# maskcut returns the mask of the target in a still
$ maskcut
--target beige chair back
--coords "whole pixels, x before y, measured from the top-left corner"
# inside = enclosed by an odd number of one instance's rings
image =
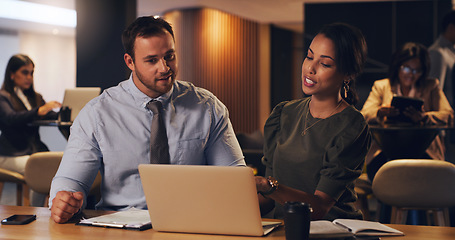
[[[23,175],[17,172],[11,171],[6,169],[0,168],[0,199],[2,194],[4,183],[5,182],[10,182],[16,184],[16,205],[21,206],[21,205],[28,206],[29,204],[29,198],[28,189],[26,185],[25,184],[25,179]]]
[[[11,171],[6,169],[0,168],[0,181],[3,182],[23,183],[25,183],[23,175],[17,172]]]
[[[424,159],[408,159],[406,160],[396,160],[390,161],[381,167],[375,176],[372,187],[376,197],[383,202],[390,205],[400,207],[428,208],[445,207],[455,206],[455,165],[451,163],[444,161]]]
[[[403,159],[390,161],[383,165],[376,174],[372,184],[373,192],[376,198],[384,203],[392,206],[392,212],[391,223],[395,223],[402,224],[406,222],[407,210],[418,209],[427,211],[427,220],[429,225],[436,224],[434,225],[449,226],[450,222],[448,212],[448,208],[455,205],[455,165],[449,162],[439,160],[421,159]],[[433,213],[433,223],[428,216]]]
[[[63,152],[40,152],[31,155],[26,165],[24,177],[26,182],[30,189],[34,190],[36,192],[44,194],[49,195],[52,180],[56,173],[59,167],[61,160],[63,156]],[[100,173],[98,173],[90,190],[89,195],[95,195],[97,202],[100,198],[100,191],[101,177]]]
[[[26,165],[25,170],[25,180],[29,188],[39,193],[48,195],[50,191],[50,188],[52,180],[57,171],[63,156],[63,152],[40,152],[31,155]]]

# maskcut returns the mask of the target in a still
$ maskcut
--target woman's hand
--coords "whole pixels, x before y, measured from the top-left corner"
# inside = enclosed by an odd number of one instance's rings
[[[267,192],[271,187],[268,181],[265,177],[259,176],[255,176],[257,191],[258,192]]]
[[[392,106],[388,107],[382,107],[378,110],[377,115],[377,117],[381,118],[385,117],[389,117],[398,116],[400,112],[399,111],[399,110],[394,107],[390,107]]]
[[[258,194],[258,198],[260,206],[261,216],[263,216],[268,213],[274,208],[275,204],[274,200],[265,197],[261,194]],[[267,179],[261,176],[255,176],[256,185],[257,189],[257,192],[266,192],[271,189]]]
[[[260,194],[258,195],[261,208],[261,212],[265,213],[271,210],[274,206],[273,201],[274,201],[282,205],[284,205],[286,201],[298,201],[308,203],[310,204],[313,210],[312,217],[313,220],[322,219],[326,215],[336,202],[332,197],[325,193],[318,190],[316,190],[314,194],[311,194],[280,184],[276,191],[266,197],[266,198]],[[259,176],[255,176],[256,186],[258,192],[268,192],[271,187],[266,178]]]
[[[48,102],[44,105],[39,108],[38,110],[38,114],[39,116],[43,116],[50,112],[52,109],[56,108],[60,108],[61,106],[61,104],[59,102],[55,101],[52,101]]]
[[[418,111],[418,110],[411,106],[409,107],[407,107],[403,113],[403,114],[411,119],[414,123],[418,123],[422,121],[423,120],[425,115],[422,111]]]

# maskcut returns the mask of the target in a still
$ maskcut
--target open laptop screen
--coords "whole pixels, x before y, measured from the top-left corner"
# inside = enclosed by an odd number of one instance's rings
[[[71,108],[71,121],[73,122],[76,117],[81,110],[90,100],[94,98],[100,94],[101,88],[97,87],[77,87],[79,88],[67,89],[65,91],[64,98],[62,104],[62,108],[67,107]]]
[[[198,166],[153,164],[140,164],[139,171],[153,228],[158,231],[238,235],[263,236],[264,232],[262,225],[255,181],[252,168],[246,167]]]

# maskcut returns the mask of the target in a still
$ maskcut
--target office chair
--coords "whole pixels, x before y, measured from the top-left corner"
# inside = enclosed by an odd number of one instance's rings
[[[30,188],[34,191],[42,194],[49,195],[52,180],[56,173],[60,164],[61,160],[63,156],[63,152],[39,152],[31,155],[26,165],[24,177],[25,177],[25,181]],[[99,194],[99,189],[101,182],[101,177],[99,172],[92,186],[90,191],[89,196],[93,194]]]
[[[374,195],[378,199],[384,203],[392,206],[392,210],[391,223],[406,224],[407,210],[425,210],[427,213],[427,224],[431,226],[431,221],[430,214],[433,213],[433,224],[440,226],[450,226],[449,207],[455,206],[455,165],[445,161],[425,159],[402,159],[388,162],[381,167],[374,178],[372,186]]]
[[[16,205],[19,206],[23,206],[21,205],[28,206],[29,204],[29,199],[28,188],[26,184],[24,176],[22,174],[12,171],[0,168],[0,199],[1,197],[5,181],[6,182],[10,182],[16,184]]]

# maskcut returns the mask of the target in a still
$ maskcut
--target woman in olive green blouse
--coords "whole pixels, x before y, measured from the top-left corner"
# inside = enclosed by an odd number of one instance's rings
[[[325,26],[312,41],[302,67],[302,91],[312,97],[281,103],[276,106],[267,121],[264,128],[265,143],[263,160],[266,166],[266,177],[256,177],[262,213],[267,213],[275,207],[274,217],[283,218],[282,207],[286,201],[299,201],[309,203],[313,210],[312,219],[362,218],[362,213],[354,208],[356,197],[354,190],[354,181],[360,176],[371,139],[364,117],[353,106],[357,98],[353,88],[355,78],[361,73],[366,57],[366,45],[364,37],[358,29],[344,23],[336,23]]]

